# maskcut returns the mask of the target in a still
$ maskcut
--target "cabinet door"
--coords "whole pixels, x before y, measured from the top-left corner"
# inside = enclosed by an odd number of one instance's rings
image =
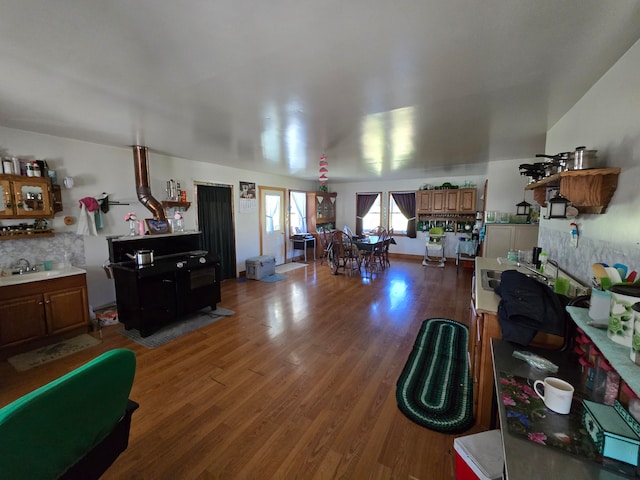
[[[42,295],[31,295],[1,302],[0,305],[0,347],[15,345],[38,338],[45,336],[46,334],[43,303],[43,299]]]
[[[47,329],[49,334],[53,334],[63,332],[84,325],[88,325],[88,313],[83,306],[87,304],[86,289],[79,287],[67,289],[49,292],[44,294]]]
[[[513,250],[520,250],[531,251],[534,247],[538,245],[538,232],[539,230],[538,225],[520,225],[515,227]]]
[[[14,207],[12,185],[10,181],[6,180],[0,180],[0,217],[11,216],[14,214]]]
[[[432,212],[444,212],[446,208],[446,191],[442,190],[437,190],[432,192]]]
[[[458,209],[459,195],[459,190],[450,190],[446,192],[445,203],[445,211],[448,213],[457,213]]]
[[[484,245],[483,256],[494,258],[507,256],[509,250],[513,250],[514,238],[514,225],[487,224]]]
[[[14,196],[16,204],[16,216],[29,218],[48,217],[53,216],[50,182],[48,178],[36,177],[32,177],[13,181]]]
[[[433,191],[417,191],[417,213],[430,213],[432,210],[432,205]]]
[[[458,211],[461,213],[475,213],[476,203],[476,189],[461,189],[459,193],[459,204]]]

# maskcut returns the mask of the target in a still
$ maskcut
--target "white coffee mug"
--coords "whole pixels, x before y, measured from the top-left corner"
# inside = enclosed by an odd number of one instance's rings
[[[557,413],[564,414],[568,414],[570,410],[572,399],[574,392],[574,387],[566,381],[553,377],[547,377],[542,381],[537,379],[534,383],[533,388],[536,393],[544,402],[549,409]],[[544,387],[544,395],[538,391],[538,386],[541,385]]]

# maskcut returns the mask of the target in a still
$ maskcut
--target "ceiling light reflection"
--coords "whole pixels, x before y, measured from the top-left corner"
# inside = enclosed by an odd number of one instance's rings
[[[416,111],[415,107],[411,106],[365,116],[361,126],[361,149],[364,160],[368,163],[370,170],[380,176],[386,171],[395,171],[404,167],[414,154]]]

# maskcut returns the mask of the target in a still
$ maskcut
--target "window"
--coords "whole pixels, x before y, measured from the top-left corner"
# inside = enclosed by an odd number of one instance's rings
[[[300,191],[290,191],[289,196],[289,222],[290,236],[300,233],[307,233],[306,216],[306,192]]]
[[[281,230],[280,219],[281,215],[280,214],[280,195],[267,194],[264,198],[265,204],[265,210],[266,232],[269,233],[275,232]]]
[[[411,238],[415,238],[416,234],[415,229],[415,217],[416,199],[415,192],[389,192],[389,229],[393,228],[395,234],[399,234],[406,235]]]
[[[356,194],[357,200],[356,234],[360,234],[364,231],[370,231],[378,226],[382,225],[381,193],[375,193],[361,194]],[[361,219],[361,223],[357,220]]]

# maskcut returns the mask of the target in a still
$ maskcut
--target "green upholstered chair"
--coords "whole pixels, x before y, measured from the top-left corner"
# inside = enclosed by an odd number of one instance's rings
[[[0,478],[15,479],[99,478],[127,447],[131,417],[138,404],[128,399],[135,375],[136,359],[133,351],[126,349],[113,349],[61,377],[29,393],[0,409]]]

